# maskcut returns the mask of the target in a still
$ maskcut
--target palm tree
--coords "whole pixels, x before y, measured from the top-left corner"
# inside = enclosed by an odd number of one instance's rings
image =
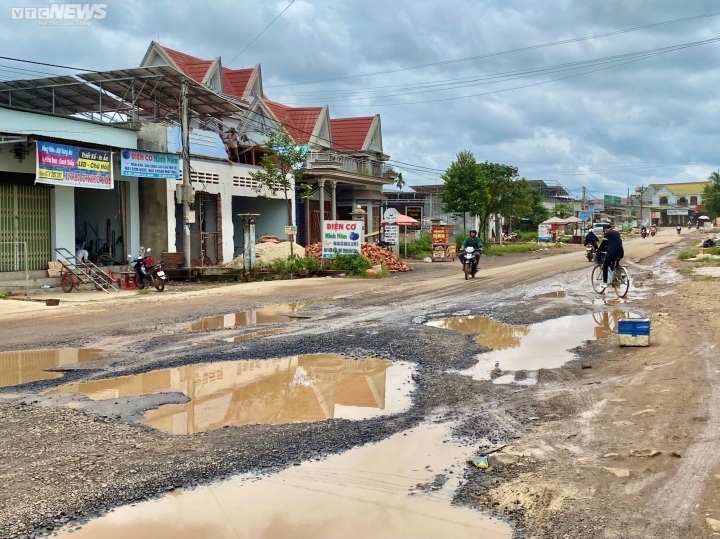
[[[569,204],[561,203],[555,206],[554,212],[555,216],[556,216],[562,219],[569,217],[573,214],[573,209]]]
[[[720,186],[720,172],[713,172],[709,175],[708,180],[712,182],[713,182],[713,184]]]
[[[405,182],[403,179],[402,173],[399,173],[398,176],[395,181],[394,184],[401,192],[405,184]]]

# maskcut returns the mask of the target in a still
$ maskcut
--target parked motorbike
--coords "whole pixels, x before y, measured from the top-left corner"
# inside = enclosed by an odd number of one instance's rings
[[[163,270],[164,264],[160,263],[156,264],[154,258],[147,255],[152,251],[149,247],[147,250],[141,250],[139,258],[133,258],[130,254],[128,257],[136,272],[138,288],[142,290],[149,288],[150,286],[154,286],[158,292],[163,292],[165,288],[165,284],[167,277]]]
[[[477,252],[473,247],[467,246],[462,256],[463,270],[467,281],[470,277],[474,278],[477,272],[478,268],[478,262],[477,257],[482,254],[482,249],[478,249]]]
[[[392,244],[389,243],[383,240],[381,240],[376,242],[376,245],[381,248],[385,249],[392,252]]]
[[[656,233],[656,230],[653,226],[650,230],[650,233],[651,237],[654,237]]]

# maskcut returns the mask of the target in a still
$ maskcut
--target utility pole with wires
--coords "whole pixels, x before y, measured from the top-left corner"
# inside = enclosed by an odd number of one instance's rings
[[[191,190],[190,179],[189,135],[188,80],[183,78],[181,93],[181,118],[182,140],[182,175],[181,198],[183,209],[183,246],[184,264],[187,269],[191,268],[190,207]]]

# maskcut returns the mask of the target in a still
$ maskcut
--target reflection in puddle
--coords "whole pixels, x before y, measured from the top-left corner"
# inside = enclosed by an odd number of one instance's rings
[[[304,318],[310,318],[310,316],[293,315],[302,309],[314,304],[322,302],[329,301],[329,299],[323,299],[304,302],[275,305],[234,313],[205,318],[197,322],[191,324],[190,329],[194,331],[251,326],[262,324],[266,324],[288,322],[292,322]]]
[[[43,380],[56,379],[62,377],[62,373],[56,372],[46,372],[45,369],[52,369],[93,360],[99,357],[102,351],[98,349],[58,349],[56,350],[42,350],[15,352],[6,352],[0,353],[0,387],[13,386]]]
[[[619,320],[625,318],[636,318],[638,315],[618,310],[587,315],[569,316],[551,320],[529,326],[513,326],[499,322],[487,317],[467,316],[428,321],[429,325],[470,333],[479,333],[478,343],[490,347],[493,351],[478,355],[479,362],[473,367],[461,372],[476,379],[487,380],[491,379],[491,371],[498,369],[504,373],[523,370],[536,371],[543,368],[548,369],[557,368],[573,359],[574,355],[570,350],[589,340],[606,338],[615,331]],[[522,381],[514,381],[514,374],[504,375],[492,380],[496,384],[511,383],[529,385],[536,383],[532,378]]]
[[[537,295],[531,296],[531,299],[546,298],[565,298],[566,296],[566,292],[564,291],[553,291],[555,292],[550,292]]]
[[[522,338],[529,333],[529,328],[525,326],[514,326],[498,322],[488,317],[471,315],[428,320],[427,325],[461,332],[480,335],[476,341],[480,344],[498,350],[513,348],[519,346]]]
[[[51,390],[46,394],[79,393],[93,400],[102,400],[174,392],[183,393],[192,400],[184,404],[167,404],[146,412],[143,423],[173,434],[190,434],[231,425],[270,424],[315,421],[337,418],[357,420],[403,412],[411,405],[410,397],[412,368],[409,364],[378,359],[357,360],[333,355],[315,354],[268,360],[234,361],[192,365],[155,371],[143,374],[67,385]]]
[[[225,342],[231,343],[247,341],[266,336],[271,336],[280,334],[285,333],[285,330],[279,329],[275,329],[271,330],[267,330],[254,332],[235,337],[225,339]]]
[[[433,424],[420,426],[377,443],[358,447],[318,462],[306,462],[271,476],[248,482],[253,476],[246,474],[222,483],[123,508],[93,521],[74,533],[61,535],[69,539],[190,539],[205,537],[216,539],[258,538],[331,539],[352,539],[366,537],[377,539],[434,539],[444,537],[456,539],[508,539],[512,536],[509,526],[469,508],[452,506],[451,499],[473,448],[443,442],[449,439],[448,425]],[[408,493],[417,485],[434,482],[440,485],[436,491]]]

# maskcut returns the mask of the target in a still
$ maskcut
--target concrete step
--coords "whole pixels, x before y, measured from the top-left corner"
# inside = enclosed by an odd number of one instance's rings
[[[7,281],[23,280],[24,281],[26,277],[26,271],[14,271],[12,272],[0,272],[0,283]],[[43,279],[48,277],[47,270],[40,270],[36,271],[32,271],[28,272],[31,280],[38,279]]]
[[[6,280],[0,281],[0,290],[24,289],[28,287],[32,289],[40,289],[44,286],[56,287],[59,288],[61,283],[61,278],[48,278],[46,277],[41,279],[31,279],[27,281],[25,279],[11,280]]]

